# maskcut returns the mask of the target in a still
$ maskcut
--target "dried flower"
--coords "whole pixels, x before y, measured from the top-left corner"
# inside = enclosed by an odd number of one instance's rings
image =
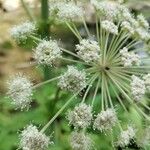
[[[49,147],[47,146],[53,142],[50,142],[50,138],[48,137],[43,133],[39,131],[38,130],[36,126],[30,125],[22,131],[20,137],[20,148],[22,148],[24,150],[44,150]]]
[[[12,104],[14,104],[16,108],[20,108],[21,110],[25,108],[29,108],[30,104],[32,100],[31,98],[32,94],[32,84],[28,79],[28,78],[21,74],[17,74],[17,75],[12,77],[8,82],[8,93],[7,91],[8,96],[12,99]]]
[[[94,62],[99,60],[100,58],[100,49],[99,45],[97,41],[93,41],[84,39],[80,41],[80,44],[77,44],[76,47],[77,53],[84,61],[89,63],[90,62]]]
[[[84,132],[80,132],[74,131],[76,132],[72,132],[70,140],[71,146],[73,150],[90,150],[92,147],[92,139],[91,141],[90,137],[88,137]]]
[[[88,128],[86,127],[90,126],[92,119],[92,107],[85,104],[86,103],[81,103],[81,105],[80,103],[78,107],[77,105],[74,109],[74,110],[68,112],[67,119],[69,120],[69,124],[73,125],[75,128]]]
[[[38,63],[38,64],[49,65],[53,65],[56,60],[61,57],[61,51],[56,41],[52,40],[46,41],[47,40],[42,40],[44,41],[40,42],[34,51],[34,57]]]
[[[36,30],[36,28],[35,23],[34,23],[27,21],[19,25],[13,27],[10,31],[10,33],[12,37],[13,38],[18,42],[22,41],[27,39],[28,37],[29,36],[35,32]]]
[[[62,75],[61,76],[59,80],[58,85],[61,89],[64,89],[70,91],[74,93],[79,91],[86,87],[86,75],[84,71],[80,71],[76,69],[78,68],[72,66],[68,66],[68,70]]]
[[[98,114],[94,122],[93,128],[98,130],[103,131],[107,130],[112,129],[112,128],[115,124],[117,121],[117,117],[115,111],[112,109],[108,108],[106,111],[102,111],[102,112]]]

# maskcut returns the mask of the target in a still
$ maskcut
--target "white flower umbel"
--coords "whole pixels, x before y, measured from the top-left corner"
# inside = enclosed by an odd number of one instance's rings
[[[119,135],[118,143],[117,141],[118,146],[123,147],[128,146],[126,145],[130,144],[130,140],[132,140],[135,136],[135,129],[132,128],[134,127],[128,126],[127,130],[121,132],[120,137]]]
[[[75,131],[71,133],[70,143],[73,150],[91,150],[92,146],[92,141],[89,136],[88,136],[83,132],[79,132]]]
[[[79,6],[76,5],[72,2],[67,2],[69,3],[63,2],[65,3],[61,3],[57,5],[57,10],[58,8],[57,16],[58,14],[59,19],[64,20],[69,20],[67,19],[72,20],[82,17],[80,16],[83,16],[83,9]]]
[[[59,80],[58,85],[61,89],[64,89],[72,92],[75,93],[81,90],[86,87],[86,73],[83,71],[79,71],[76,67],[72,66],[68,66],[68,70],[62,75],[61,76]]]
[[[141,27],[139,27],[135,29],[135,37],[136,35],[138,39],[139,38],[141,40],[145,41],[149,41],[150,39],[150,33],[148,31]]]
[[[39,132],[41,131],[38,131],[37,127],[32,125],[30,125],[22,131],[20,135],[20,148],[22,148],[24,150],[44,150],[49,147],[47,146],[53,142],[50,142],[50,138],[45,135],[46,134]]]
[[[101,24],[102,28],[106,30],[108,32],[113,33],[111,34],[116,34],[117,36],[118,32],[118,28],[113,22],[106,20],[104,21],[102,21]]]
[[[40,42],[34,51],[34,57],[38,64],[46,65],[50,65],[50,66],[54,64],[56,60],[60,58],[61,56],[61,51],[56,41],[52,40],[46,41],[47,40],[42,40],[44,41]]]
[[[83,103],[81,103],[81,105],[80,103],[78,107],[77,105],[74,109],[74,110],[68,112],[67,119],[69,120],[69,124],[74,126],[76,128],[88,128],[86,127],[90,126],[92,119],[92,107],[87,105]]]
[[[111,1],[104,1],[100,2],[97,0],[91,0],[91,2],[97,10],[102,17],[103,15],[106,19],[111,20],[113,20],[117,18],[118,11],[117,6],[117,4]]]
[[[148,22],[142,14],[141,14],[137,16],[137,20],[139,24],[139,26],[140,26],[146,29],[147,31],[149,28],[149,23]]]
[[[118,12],[117,17],[119,21],[129,21],[129,22],[133,19],[133,15],[129,12],[131,11],[125,6],[123,5],[118,5],[117,10],[118,8]]]
[[[117,121],[117,117],[115,111],[115,110],[109,108],[105,111],[102,111],[102,112],[98,114],[94,122],[93,127],[93,128],[101,131],[105,131],[111,129],[112,129],[112,128],[115,124]]]
[[[21,74],[19,74],[17,75],[12,77],[8,82],[8,93],[7,91],[8,96],[12,99],[12,104],[15,105],[16,109],[20,108],[21,110],[25,108],[27,108],[28,109],[32,100],[31,98],[32,94],[32,84],[28,79],[28,78]]]
[[[143,78],[147,92],[150,92],[150,73],[148,74],[143,76]]]
[[[140,62],[140,58],[137,53],[136,55],[133,51],[129,52],[128,51],[128,50],[125,46],[124,48],[120,50],[121,58],[121,60],[123,64],[125,67],[130,66],[136,65],[139,66],[141,61]]]
[[[78,56],[84,60],[84,61],[88,63],[93,62],[100,60],[100,48],[98,42],[96,41],[88,40],[84,39],[80,41],[80,44],[77,44],[76,47],[77,52]]]
[[[10,34],[12,37],[13,38],[18,42],[23,41],[27,39],[29,35],[32,35],[36,30],[36,28],[35,23],[27,21],[19,25],[17,25],[10,29]]]
[[[135,30],[131,25],[131,23],[127,21],[123,21],[121,25],[122,29],[128,32],[132,35],[134,35]]]
[[[138,77],[134,75],[132,77],[131,88],[131,92],[133,97],[135,101],[140,101],[144,95],[145,93],[145,89],[146,91],[144,80],[143,80]]]

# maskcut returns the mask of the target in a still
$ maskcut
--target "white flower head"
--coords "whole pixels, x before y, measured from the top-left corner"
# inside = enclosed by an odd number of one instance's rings
[[[144,74],[143,78],[147,92],[150,92],[150,73],[145,75]]]
[[[93,41],[84,39],[80,41],[80,44],[77,44],[76,47],[77,52],[78,56],[82,58],[84,61],[89,63],[90,62],[94,62],[99,60],[100,58],[100,49],[99,45],[97,41]]]
[[[130,145],[130,140],[132,140],[135,136],[135,129],[133,127],[129,126],[128,126],[127,130],[122,131],[118,139],[118,140],[117,144],[121,147],[124,147],[128,145],[129,143]]]
[[[53,142],[50,142],[50,138],[48,137],[43,133],[39,131],[38,130],[36,126],[30,125],[28,126],[21,132],[20,137],[20,148],[22,148],[24,150],[44,150],[49,147],[47,146]]]
[[[8,93],[7,91],[8,96],[12,99],[12,104],[15,105],[16,109],[20,108],[21,110],[26,108],[28,109],[32,100],[31,98],[32,94],[32,86],[33,86],[31,82],[30,82],[28,78],[21,74],[18,74],[14,76],[8,81]]]
[[[121,25],[122,29],[127,31],[132,35],[134,35],[135,30],[132,26],[130,22],[126,21],[123,21]]]
[[[94,122],[93,127],[93,128],[98,130],[103,131],[107,130],[112,129],[112,128],[115,124],[117,121],[117,117],[115,111],[115,110],[109,108],[105,111],[102,111],[102,112],[98,114]]]
[[[150,40],[150,33],[148,31],[141,27],[139,27],[135,29],[135,33],[137,37],[138,38],[144,41],[146,41]]]
[[[23,41],[27,39],[29,35],[33,34],[36,30],[36,28],[35,23],[27,21],[19,25],[15,26],[14,27],[10,29],[10,33],[12,37],[13,38],[18,42]]]
[[[70,19],[68,20],[73,20],[81,17],[82,15],[83,17],[83,12],[84,14],[82,7],[76,5],[72,2],[67,2],[69,3],[63,2],[65,3],[61,2],[59,2],[55,4],[55,8],[57,9],[57,16],[60,17],[58,18],[62,20],[66,20]]]
[[[117,10],[118,8],[118,12],[117,16],[119,21],[129,21],[130,22],[133,18],[133,16],[130,12],[130,11],[126,6],[122,5],[118,5]]]
[[[145,89],[146,91],[144,80],[143,80],[138,77],[134,75],[132,75],[131,90],[131,92],[135,101],[137,101],[141,100],[145,93]]]
[[[68,70],[62,75],[61,76],[59,80],[58,85],[61,89],[64,89],[70,91],[74,93],[78,92],[84,88],[86,87],[86,73],[83,71],[79,71],[76,67],[72,66],[68,66]]]
[[[91,150],[92,146],[92,141],[89,136],[88,136],[83,132],[79,132],[76,131],[72,132],[70,140],[70,143],[73,150]]]
[[[92,107],[85,104],[86,103],[81,103],[81,105],[80,103],[78,107],[77,105],[74,109],[74,110],[68,112],[67,119],[69,120],[69,124],[73,125],[75,128],[88,128],[86,127],[90,126],[92,119]]]
[[[55,61],[61,57],[61,51],[56,41],[52,40],[46,41],[47,40],[43,40],[43,41],[39,43],[37,47],[35,48],[34,52],[34,56],[35,60],[39,63],[37,64],[49,65],[51,66],[52,65],[56,62]]]
[[[149,29],[149,23],[148,22],[142,14],[141,14],[137,16],[137,20],[140,26],[147,30]]]
[[[118,32],[118,28],[113,22],[106,20],[104,21],[102,21],[101,24],[102,28],[106,30],[108,32],[113,33],[111,34],[116,34],[117,36]]]
[[[121,58],[121,60],[122,62],[125,67],[129,66],[133,66],[134,65],[139,66],[141,62],[140,59],[139,55],[134,53],[133,51],[129,52],[128,51],[128,50],[125,46],[124,48],[120,50]]]
[[[109,20],[113,20],[117,18],[118,10],[117,8],[118,4],[111,1],[104,1],[100,2],[96,0],[91,0],[91,2],[94,6],[99,12],[100,15],[105,17],[105,18]]]

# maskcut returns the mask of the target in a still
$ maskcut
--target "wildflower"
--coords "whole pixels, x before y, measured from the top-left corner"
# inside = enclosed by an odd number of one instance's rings
[[[132,140],[134,138],[135,134],[135,130],[132,128],[134,127],[128,126],[127,130],[121,132],[121,133],[118,140],[118,144],[120,147],[124,147],[128,145],[129,145],[131,139]]]
[[[137,20],[140,26],[147,30],[149,29],[149,24],[145,18],[142,14],[141,14],[137,16]]]
[[[38,64],[49,65],[55,64],[54,63],[57,59],[61,57],[61,51],[56,41],[52,40],[49,41],[43,40],[44,41],[40,42],[34,51],[34,57],[38,63]]]
[[[132,22],[130,21],[134,18],[133,17],[128,8],[123,5],[118,5],[117,8],[118,10],[117,17],[119,21],[125,21]]]
[[[72,132],[70,140],[71,146],[73,150],[90,150],[92,147],[92,139],[91,141],[90,137],[88,137],[85,133],[81,132],[73,131],[75,132]]]
[[[118,11],[117,6],[117,4],[110,1],[105,1],[99,2],[96,0],[91,0],[91,2],[99,12],[100,15],[105,17],[105,18],[109,20],[113,20],[117,18]]]
[[[135,30],[131,25],[131,23],[127,21],[123,21],[121,25],[123,27],[121,28],[128,32],[132,35],[134,35]]]
[[[145,85],[147,91],[150,92],[150,74],[147,74],[143,76],[143,78]]]
[[[124,48],[120,50],[121,58],[122,62],[125,67],[130,66],[136,65],[139,66],[140,64],[140,57],[132,51],[133,52],[128,52],[128,50],[125,46]]]
[[[43,133],[39,131],[38,130],[36,126],[30,125],[22,131],[20,137],[20,148],[22,148],[24,150],[44,150],[49,147],[47,146],[53,142],[50,142],[50,138],[48,137]]]
[[[69,120],[69,124],[73,125],[75,128],[86,128],[91,124],[92,118],[92,107],[87,105],[83,103],[81,103],[81,105],[80,103],[78,107],[77,105],[74,109],[74,110],[68,112],[68,114],[67,119]]]
[[[58,17],[62,20],[69,20],[67,19],[71,20],[69,19],[73,20],[77,18],[81,18],[83,15],[83,9],[79,6],[78,6],[71,2],[67,3],[64,3],[60,5],[57,6],[58,10],[58,14],[57,12]]]
[[[117,36],[118,32],[118,28],[113,22],[106,20],[101,22],[102,28],[109,32],[113,34],[116,34]]]
[[[13,38],[18,42],[22,41],[27,39],[28,37],[29,36],[35,32],[36,30],[36,28],[35,23],[34,23],[27,21],[19,25],[13,27],[10,31],[10,33],[12,37]]]
[[[136,33],[134,33],[138,36],[136,37],[144,41],[148,41],[150,39],[150,35],[148,31],[147,31],[143,28],[140,27],[136,29],[135,30]]]
[[[32,83],[27,79],[28,78],[22,75],[23,74],[19,74],[11,78],[8,82],[8,93],[7,91],[8,96],[12,99],[12,104],[14,104],[16,108],[20,108],[21,110],[25,108],[29,108],[30,104],[32,100],[31,98],[32,94]]]
[[[143,80],[138,77],[134,75],[132,75],[131,90],[131,92],[135,101],[138,101],[144,96],[145,92],[145,84]]]
[[[98,114],[94,122],[93,128],[98,130],[103,131],[107,130],[112,129],[112,128],[115,124],[117,121],[117,117],[115,111],[112,109],[108,108],[106,111],[102,111],[102,112]]]
[[[68,66],[68,70],[62,75],[61,76],[59,80],[58,85],[61,89],[64,89],[70,91],[74,93],[79,91],[86,87],[86,75],[84,71],[80,71],[76,69],[78,68],[72,66]]]
[[[97,41],[93,41],[84,39],[80,41],[80,44],[77,44],[76,47],[77,53],[84,61],[89,63],[90,62],[94,62],[99,60],[100,58],[100,49],[99,45]]]

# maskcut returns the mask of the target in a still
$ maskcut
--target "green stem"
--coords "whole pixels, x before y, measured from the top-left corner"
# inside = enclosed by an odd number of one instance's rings
[[[94,95],[92,101],[92,105],[93,107],[94,103],[97,93],[100,83],[100,79],[99,77],[95,90]]]
[[[72,96],[61,108],[53,117],[54,118],[50,119],[50,121],[42,128],[41,132],[43,132],[52,124],[50,123],[54,123],[53,122],[63,111],[72,101],[79,93],[78,91],[77,93]]]
[[[33,89],[39,88],[40,87],[53,81],[57,80],[60,76],[53,78],[40,83],[33,86]]]

